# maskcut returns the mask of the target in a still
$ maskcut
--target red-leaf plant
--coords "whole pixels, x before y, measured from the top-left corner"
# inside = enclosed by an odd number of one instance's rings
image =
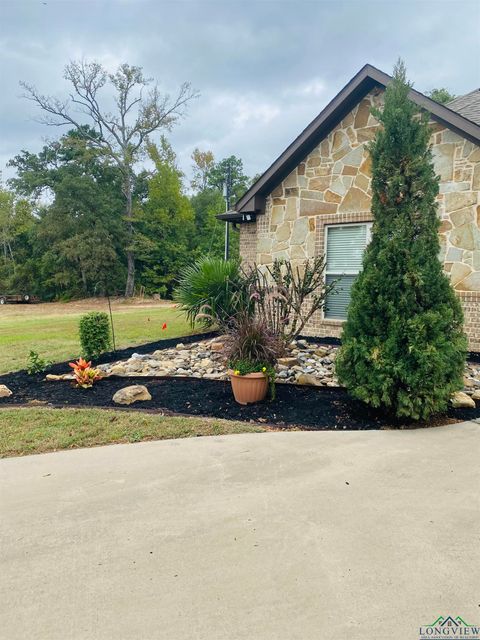
[[[88,362],[81,357],[75,362],[70,362],[68,366],[72,367],[75,379],[75,387],[80,388],[88,388],[92,387],[94,383],[102,377],[100,370],[96,369],[91,366],[91,361]]]

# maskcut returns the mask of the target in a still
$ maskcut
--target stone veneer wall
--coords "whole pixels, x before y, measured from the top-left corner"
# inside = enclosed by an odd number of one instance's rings
[[[270,265],[275,258],[286,258],[299,263],[324,251],[324,229],[326,224],[371,221],[371,166],[365,144],[374,137],[378,123],[370,113],[371,106],[377,106],[383,101],[383,91],[375,90],[363,99],[339,124],[267,198],[265,214],[258,216],[256,224],[241,224],[240,252],[244,261]],[[441,259],[462,302],[471,349],[480,351],[480,148],[438,123],[432,123],[432,149],[436,171],[440,178],[439,204]],[[320,313],[308,325],[305,333],[318,336],[340,336],[343,321],[324,319]]]

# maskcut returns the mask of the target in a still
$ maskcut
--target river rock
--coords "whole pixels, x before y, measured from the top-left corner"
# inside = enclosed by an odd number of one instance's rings
[[[480,389],[478,389],[474,391],[471,397],[472,400],[476,401],[480,401]]]
[[[114,375],[118,375],[122,376],[126,374],[127,373],[126,368],[122,365],[119,364],[112,366],[109,371],[109,374]]]
[[[5,385],[1,384],[0,387],[0,398],[7,397],[9,397],[13,395],[13,392]]]
[[[451,403],[454,408],[475,408],[476,406],[475,401],[470,396],[463,392],[457,391],[452,395],[451,399]]]
[[[200,340],[187,344],[180,342],[175,346],[157,350],[152,354],[134,354],[130,359],[101,365],[107,376],[111,373],[128,377],[139,376],[191,376],[197,378],[228,380],[227,368],[224,355],[228,342],[227,336],[219,336],[213,339]],[[279,380],[285,383],[310,385],[327,387],[338,386],[338,381],[335,376],[335,359],[339,348],[335,345],[327,345],[312,339],[308,341],[301,339],[290,343],[284,357],[280,358],[275,368]],[[465,368],[465,383],[464,392],[471,395],[480,390],[480,363],[468,362]]]
[[[142,385],[130,385],[132,386],[125,387],[117,391],[114,395],[112,399],[116,404],[129,405],[135,402],[140,401],[147,401],[152,399],[151,395],[146,387]]]
[[[324,386],[320,379],[311,374],[306,373],[302,373],[296,378],[295,382],[300,385],[315,386]]]
[[[277,362],[279,365],[283,365],[289,367],[296,365],[300,364],[299,363],[298,359],[295,357],[284,357],[278,359]]]

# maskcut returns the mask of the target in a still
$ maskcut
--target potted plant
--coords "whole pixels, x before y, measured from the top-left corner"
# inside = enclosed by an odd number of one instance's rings
[[[281,352],[281,342],[268,328],[267,324],[260,318],[252,317],[247,313],[241,313],[232,320],[229,331],[227,345],[227,353],[230,379],[235,400],[240,404],[245,405],[263,400],[266,396],[270,387],[272,400],[275,396],[275,372],[274,365]]]
[[[275,372],[274,367],[248,361],[237,361],[232,366],[236,367],[229,370],[230,380],[235,400],[240,404],[245,405],[263,400],[266,396],[270,385],[272,400],[275,395]]]

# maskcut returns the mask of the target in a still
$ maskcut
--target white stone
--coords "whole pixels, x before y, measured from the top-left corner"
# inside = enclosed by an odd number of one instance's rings
[[[135,402],[140,401],[147,401],[152,399],[151,395],[146,387],[142,385],[133,385],[126,387],[119,390],[115,393],[112,399],[116,404],[129,405]]]
[[[290,256],[292,260],[299,260],[304,261],[307,257],[307,255],[302,245],[298,244],[299,245],[293,245],[290,249]]]
[[[342,162],[346,165],[357,167],[359,167],[362,161],[363,157],[363,146],[360,146],[354,149],[349,152],[342,158]]]
[[[439,186],[439,193],[448,193],[458,191],[466,191],[470,189],[470,183],[466,182],[458,182],[453,181],[449,182],[441,182]]]
[[[13,392],[5,385],[1,384],[0,387],[0,398],[2,398],[9,397],[13,395]]]
[[[463,250],[458,248],[452,247],[450,247],[447,252],[446,257],[446,262],[461,262],[462,260],[463,254]]]
[[[338,195],[342,196],[346,194],[347,193],[347,189],[344,183],[341,178],[337,178],[337,179],[333,181],[330,187],[330,190]]]
[[[257,242],[257,251],[260,253],[270,253],[272,248],[272,244],[273,242],[272,238],[262,235],[264,236],[259,236]]]
[[[296,219],[293,225],[293,228],[290,239],[290,245],[299,245],[304,243],[306,239],[307,235],[309,231],[309,221],[307,217]]]
[[[343,162],[339,161],[336,161],[334,165],[332,170],[332,174],[341,174],[343,169]]]

